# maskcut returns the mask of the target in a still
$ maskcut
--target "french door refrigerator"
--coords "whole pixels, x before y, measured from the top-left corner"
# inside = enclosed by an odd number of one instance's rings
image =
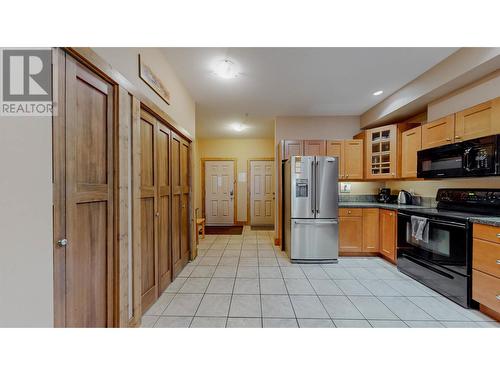
[[[285,249],[292,262],[301,263],[333,263],[338,261],[338,158],[334,157],[310,156],[292,156],[284,164],[284,177],[283,181]]]

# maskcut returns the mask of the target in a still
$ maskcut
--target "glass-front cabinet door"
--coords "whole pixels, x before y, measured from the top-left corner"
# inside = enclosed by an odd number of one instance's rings
[[[396,147],[397,131],[397,125],[388,125],[381,127],[367,130],[366,135],[366,152],[367,178],[373,178],[388,179],[396,177],[396,165],[397,151]]]

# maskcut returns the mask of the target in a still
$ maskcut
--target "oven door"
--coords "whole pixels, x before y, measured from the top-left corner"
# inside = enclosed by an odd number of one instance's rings
[[[464,150],[461,144],[459,143],[418,151],[417,156],[417,177],[422,178],[435,178],[458,177],[464,176],[465,172],[464,167]]]
[[[469,266],[470,261],[467,249],[470,240],[468,234],[468,224],[433,218],[428,218],[428,223],[429,237],[427,242],[419,240],[412,236],[411,227],[411,216],[404,213],[398,213],[398,249],[415,258],[426,261],[466,276],[470,275],[471,271]]]

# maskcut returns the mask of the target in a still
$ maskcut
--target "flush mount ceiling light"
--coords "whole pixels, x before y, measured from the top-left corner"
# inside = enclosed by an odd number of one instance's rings
[[[378,96],[382,94],[383,92],[384,91],[380,90],[373,93],[374,96]]]
[[[214,72],[221,78],[226,79],[230,79],[234,78],[238,76],[238,70],[236,64],[232,61],[226,58],[217,62],[214,67]]]
[[[248,122],[248,114],[245,114],[245,120],[242,122],[236,122],[232,124],[231,123],[231,127],[234,131],[238,132],[241,132],[248,128],[247,124]]]
[[[238,132],[243,132],[241,131],[245,130],[246,126],[240,123],[235,123],[233,124],[232,125],[232,129]]]

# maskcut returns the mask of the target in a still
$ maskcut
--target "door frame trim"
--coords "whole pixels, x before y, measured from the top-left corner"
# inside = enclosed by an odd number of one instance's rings
[[[250,199],[251,197],[251,162],[254,161],[271,161],[275,162],[275,158],[273,157],[263,157],[261,158],[252,158],[247,160],[247,225],[251,225]],[[276,217],[276,211],[273,220],[273,225],[274,227]],[[274,191],[275,195],[275,200],[276,198],[276,187],[275,185]],[[274,167],[274,171],[276,167],[276,165],[275,164]],[[275,175],[274,178],[275,180]],[[275,206],[275,201],[274,204]]]
[[[206,217],[205,212],[205,199],[206,195],[205,176],[205,171],[206,165],[204,164],[208,161],[233,161],[234,176],[233,185],[234,189],[233,210],[233,225],[238,224],[237,215],[237,206],[238,208],[237,201],[238,197],[237,180],[237,158],[213,157],[206,158],[201,158],[201,182],[202,204],[202,217]]]
[[[52,77],[53,85],[59,86],[58,97],[52,99],[57,103],[58,115],[52,117],[52,122],[53,202],[53,283],[54,327],[66,327],[66,291],[65,284],[66,280],[65,269],[66,255],[65,250],[57,245],[58,239],[66,237],[66,208],[65,204],[66,194],[66,162],[61,163],[65,157],[66,127],[66,57],[71,57],[78,63],[111,85],[113,92],[113,121],[111,125],[113,134],[111,155],[113,155],[113,195],[112,230],[112,249],[110,249],[113,258],[111,267],[112,271],[111,280],[107,280],[107,292],[112,295],[106,299],[111,302],[112,327],[119,326],[120,303],[119,298],[119,289],[120,285],[119,274],[119,241],[117,237],[120,214],[120,206],[118,186],[119,162],[118,158],[119,116],[119,85],[88,62],[61,48],[54,48],[52,52],[53,60],[58,62],[58,74]]]

